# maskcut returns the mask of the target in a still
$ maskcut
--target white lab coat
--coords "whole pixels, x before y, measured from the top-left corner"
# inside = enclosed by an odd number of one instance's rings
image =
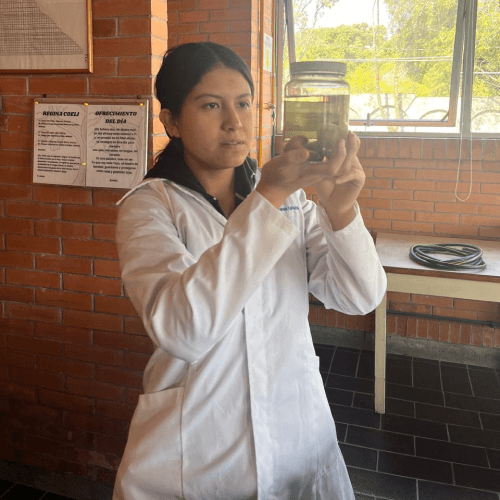
[[[115,485],[113,500],[355,500],[337,438],[335,428],[319,370],[308,323],[309,291],[327,306],[351,314],[367,314],[379,304],[386,289],[386,278],[360,214],[344,229],[333,232],[323,208],[315,206],[300,190],[288,198],[279,211],[254,190],[227,220],[200,194],[167,180],[149,179],[127,194],[121,202],[117,226],[117,243],[125,288],[156,348],[144,373],[144,388],[132,420],[128,440]]]

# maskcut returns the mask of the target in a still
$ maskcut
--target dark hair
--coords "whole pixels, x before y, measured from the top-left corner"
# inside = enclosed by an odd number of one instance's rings
[[[161,105],[161,109],[169,109],[174,118],[180,114],[183,103],[188,95],[206,73],[218,65],[238,71],[247,81],[250,87],[252,96],[254,96],[254,84],[249,68],[240,56],[227,47],[211,42],[200,42],[198,43],[188,43],[170,49],[165,53],[161,67],[156,77],[155,86],[155,95]],[[165,149],[158,154],[157,160],[163,156],[178,156],[183,154],[183,148],[181,140],[177,138],[172,138]]]

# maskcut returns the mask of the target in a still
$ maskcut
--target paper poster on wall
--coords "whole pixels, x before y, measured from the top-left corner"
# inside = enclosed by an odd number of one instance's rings
[[[119,104],[101,103],[96,104],[84,103],[78,104],[55,102],[35,102],[33,182],[40,183],[98,187],[123,188],[131,188],[141,180],[146,172],[147,146],[147,101]]]
[[[145,114],[140,112],[139,106],[127,105],[120,106],[114,105],[88,105],[88,112],[87,135],[88,139],[87,156],[87,186],[103,186],[121,188],[128,188],[133,186],[141,180],[145,173],[145,165],[142,153],[145,148]]]
[[[34,123],[34,159],[33,182],[81,186],[85,185],[86,139],[85,127],[86,111],[84,105],[72,104],[54,104],[40,104],[35,106]]]

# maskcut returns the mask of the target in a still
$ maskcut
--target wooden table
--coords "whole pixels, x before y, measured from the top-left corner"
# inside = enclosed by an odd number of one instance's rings
[[[387,274],[388,285],[386,291],[485,301],[500,302],[500,242],[427,236],[388,234],[378,233],[376,240],[376,248],[381,262]],[[410,260],[409,255],[409,250],[412,244],[433,244],[435,243],[465,243],[479,246],[483,251],[483,258],[486,263],[486,268],[481,271],[450,271],[434,270],[420,265]],[[375,313],[375,412],[380,413],[385,413],[386,354],[386,325],[387,293]],[[447,259],[451,257],[441,255],[440,258]]]

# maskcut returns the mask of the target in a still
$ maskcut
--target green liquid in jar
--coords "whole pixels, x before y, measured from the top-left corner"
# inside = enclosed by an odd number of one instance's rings
[[[306,147],[312,152],[308,161],[315,162],[322,161],[324,157],[329,158],[335,154],[336,146],[339,140],[347,138],[349,118],[349,94],[344,95],[289,97],[285,97],[284,122],[284,137],[285,143],[294,136],[305,136],[309,141]]]

